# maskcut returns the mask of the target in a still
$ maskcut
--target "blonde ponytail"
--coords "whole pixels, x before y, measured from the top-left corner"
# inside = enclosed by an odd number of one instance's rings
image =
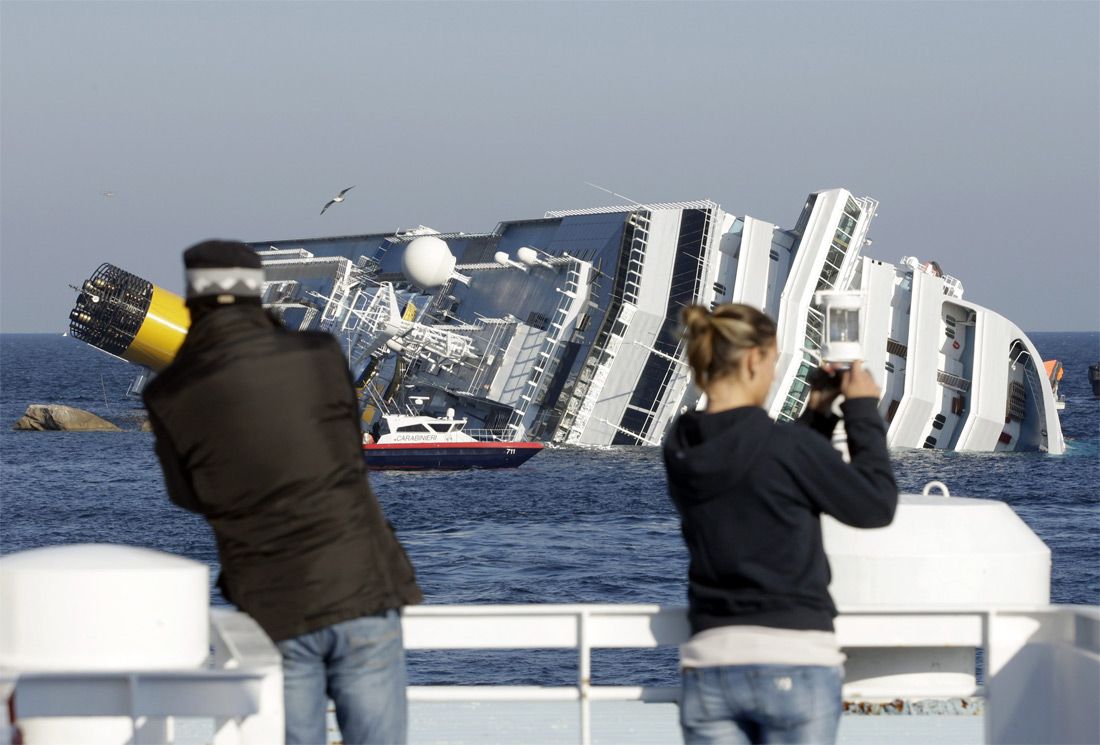
[[[681,319],[688,342],[688,359],[696,385],[703,390],[711,380],[731,374],[737,369],[746,351],[753,348],[774,345],[776,337],[776,325],[767,315],[755,308],[742,304],[723,304],[710,311],[699,305],[688,306],[681,312]]]

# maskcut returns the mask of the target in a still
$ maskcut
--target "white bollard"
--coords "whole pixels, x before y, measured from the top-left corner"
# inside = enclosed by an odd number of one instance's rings
[[[146,549],[114,545],[84,544],[41,548],[0,557],[0,671],[8,675],[57,671],[79,672],[148,671],[199,668],[209,657],[209,573],[205,564]],[[26,744],[164,742],[170,737],[166,718],[93,717],[18,718]],[[83,703],[79,685],[58,690],[57,696],[71,696],[77,711]]]
[[[868,611],[877,607],[940,610],[963,606],[1000,608],[1049,604],[1051,563],[1050,550],[1007,504],[1000,501],[928,495],[901,495],[894,522],[886,528],[865,530],[848,527],[830,518],[822,519],[824,543],[832,571],[831,595],[841,611]],[[858,639],[868,631],[852,619],[847,640],[844,626],[837,625],[841,645],[858,647],[847,650],[846,687],[864,697],[874,698],[877,691],[904,688],[929,691],[962,690],[975,685],[974,647],[922,645],[919,638],[909,638],[907,648],[859,648]],[[914,634],[944,635],[933,627],[924,631],[914,628]],[[980,630],[980,621],[965,625]]]

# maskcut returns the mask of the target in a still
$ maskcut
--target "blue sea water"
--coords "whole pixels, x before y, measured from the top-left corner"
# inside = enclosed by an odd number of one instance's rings
[[[518,470],[445,473],[392,473],[371,475],[374,488],[413,561],[428,603],[595,602],[685,604],[686,555],[666,492],[659,452],[650,448],[547,449]],[[190,557],[218,570],[212,535],[202,519],[168,503],[149,434],[135,431],[142,414],[139,403],[124,397],[135,368],[66,336],[0,334],[0,554],[61,543],[105,542],[145,546]],[[929,479],[946,481],[954,495],[1004,500],[1053,550],[1052,602],[1100,604],[1100,401],[1093,399],[1086,368],[1100,358],[1100,333],[1036,333],[1031,336],[1044,358],[1059,358],[1067,369],[1061,388],[1068,402],[1061,418],[1069,449],[1062,457],[1037,453],[979,454],[910,449],[891,453],[901,490],[917,493]],[[412,653],[409,674],[415,684],[566,684],[575,681],[575,655],[556,651],[524,652],[519,665],[512,653],[476,652]],[[594,656],[595,683],[669,684],[676,678],[675,650],[601,651]],[[132,429],[121,433],[35,433],[10,431],[11,424],[33,403],[61,403],[89,410]]]

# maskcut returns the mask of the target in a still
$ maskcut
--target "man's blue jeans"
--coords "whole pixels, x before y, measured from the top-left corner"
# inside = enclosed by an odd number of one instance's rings
[[[689,745],[708,743],[783,743],[814,744],[835,742],[841,710],[842,667],[770,665],[739,665],[683,669],[682,674],[682,697],[680,707],[680,719],[684,740]]]
[[[323,745],[327,744],[326,713],[328,698],[333,701],[343,742],[348,745],[405,743],[407,730],[406,673],[400,614],[392,610],[383,614],[353,619],[277,643],[283,657],[284,697],[287,745]]]

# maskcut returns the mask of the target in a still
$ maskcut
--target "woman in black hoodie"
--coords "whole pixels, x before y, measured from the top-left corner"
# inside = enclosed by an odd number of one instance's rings
[[[688,597],[692,639],[681,647],[682,682],[681,725],[686,743],[834,742],[839,721],[844,658],[836,642],[832,623],[837,611],[827,591],[831,575],[822,542],[820,516],[825,513],[849,525],[873,529],[891,523],[898,497],[887,451],[884,424],[876,409],[880,390],[858,361],[845,371],[824,371],[809,397],[806,413],[793,426],[774,422],[763,407],[774,379],[777,356],[775,323],[763,313],[746,305],[727,303],[711,312],[697,305],[684,310],[689,360],[697,386],[706,393],[706,410],[682,415],[667,436],[664,451],[670,493],[682,520],[682,532],[690,554]],[[838,419],[830,409],[841,395],[850,464],[831,446],[831,436]]]

